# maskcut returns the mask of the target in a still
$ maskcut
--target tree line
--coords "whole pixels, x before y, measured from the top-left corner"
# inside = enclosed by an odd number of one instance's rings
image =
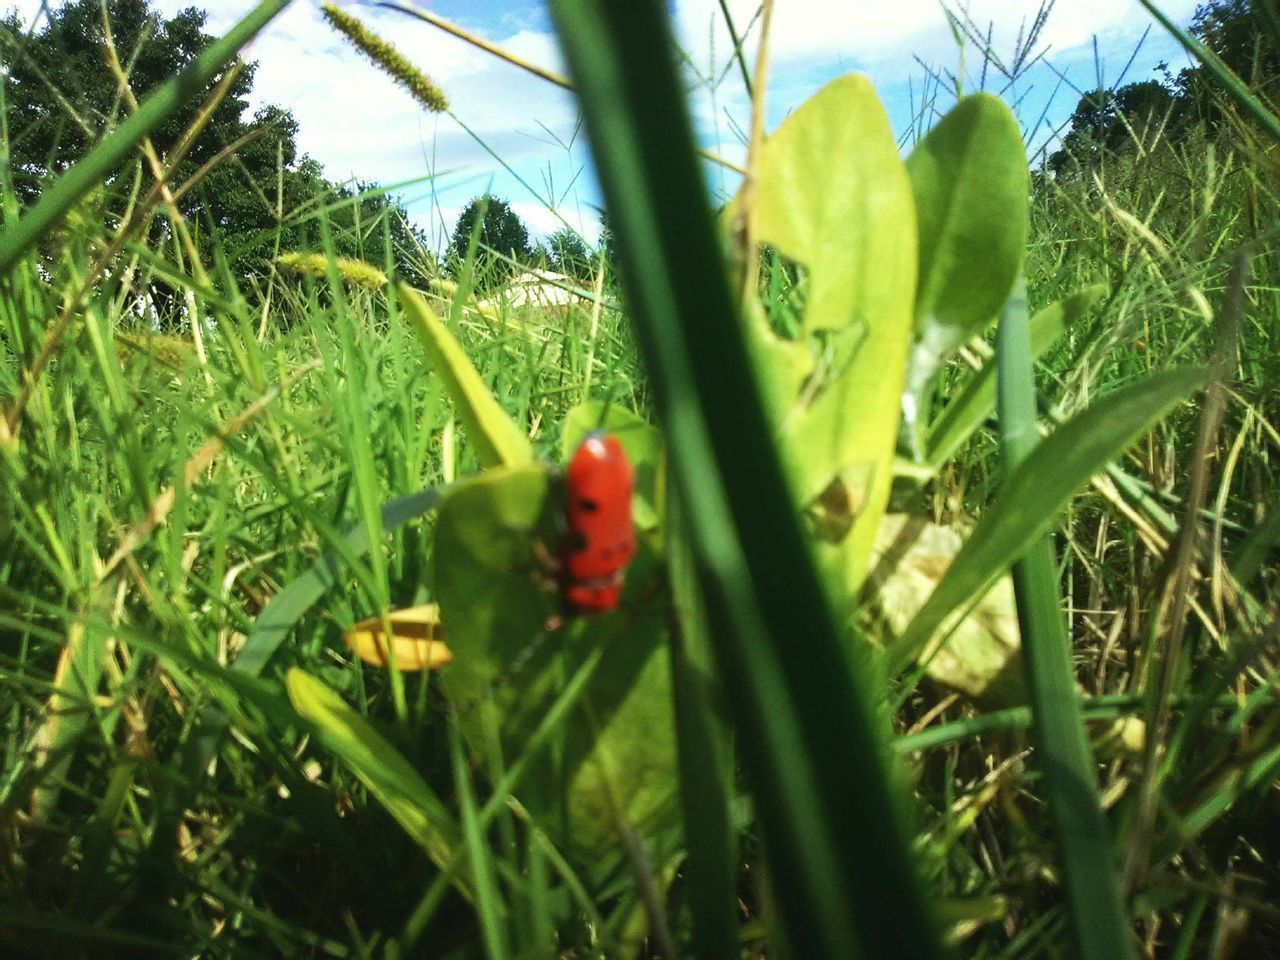
[[[546,267],[582,280],[590,276],[595,255],[574,231],[562,228],[542,243],[531,243],[529,231],[504,199],[487,195],[474,198],[463,211],[445,251],[438,255],[425,232],[416,226],[399,198],[366,181],[335,183],[325,177],[320,163],[297,148],[298,123],[290,111],[272,105],[249,111],[256,64],[243,64],[194,143],[168,178],[173,186],[200,178],[177,202],[204,263],[222,261],[238,281],[265,275],[278,251],[332,249],[335,254],[383,264],[388,246],[397,276],[420,286],[441,272],[458,278],[466,267],[473,234],[478,242],[470,275],[480,286],[496,286],[509,278],[514,265]],[[140,103],[217,39],[206,31],[207,13],[192,6],[166,18],[146,0],[107,0],[105,22],[101,0],[69,0],[28,32],[15,12],[0,19],[9,187],[20,206],[31,203],[127,115],[129,107],[107,54],[106,27],[134,96]],[[105,179],[100,207],[107,225],[118,223],[139,174],[151,176],[136,158],[125,161]],[[222,78],[188,99],[150,138],[161,158],[169,157]],[[147,242],[157,249],[173,240],[168,220],[159,216],[151,224]]]
[[[1113,89],[1095,89],[1080,96],[1059,149],[1047,155],[1043,168],[1060,181],[1090,176],[1106,158],[1132,149],[1136,140],[1150,144],[1158,134],[1168,142],[1183,142],[1192,130],[1202,128],[1212,135],[1224,127],[1233,112],[1224,100],[1221,85],[1204,66],[1187,67],[1174,74],[1165,63],[1158,67],[1161,79],[1136,82]],[[1214,0],[1197,6],[1188,31],[1249,85],[1250,90],[1266,103],[1275,104],[1280,80],[1280,49],[1275,42],[1280,25],[1270,22],[1267,5],[1248,0]]]

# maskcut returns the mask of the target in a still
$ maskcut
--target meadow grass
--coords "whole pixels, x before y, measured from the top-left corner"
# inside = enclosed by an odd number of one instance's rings
[[[468,758],[432,675],[369,670],[350,655],[341,635],[356,622],[430,598],[434,518],[389,522],[384,504],[473,475],[480,463],[391,286],[344,277],[324,210],[295,212],[317,223],[322,267],[232,278],[219,261],[195,267],[180,244],[125,244],[100,278],[96,265],[120,221],[117,195],[83,191],[74,216],[0,276],[0,401],[7,416],[24,391],[30,397],[0,439],[0,702],[6,734],[0,769],[0,945],[20,956],[553,956],[688,955],[699,910],[677,829],[596,865],[575,864],[496,784],[504,775]],[[1032,311],[1096,282],[1107,292],[1040,361],[1033,384],[1047,425],[1157,369],[1214,359],[1233,289],[1241,304],[1238,339],[1226,350],[1225,403],[1195,503],[1193,460],[1204,404],[1180,407],[1075,500],[1051,540],[1072,660],[1134,935],[1149,956],[1266,956],[1280,935],[1276,832],[1275,584],[1280,360],[1273,219],[1278,181],[1266,141],[1201,132],[1182,143],[1157,138],[1104,161],[1095,178],[1039,184],[1033,191],[1025,284]],[[1041,776],[1030,757],[1026,708],[991,710],[927,681],[894,688],[895,777],[913,797],[911,846],[928,900],[966,957],[1060,957],[1070,919]],[[556,310],[474,307],[464,279],[433,300],[485,383],[544,459],[559,460],[560,427],[576,404],[598,399],[651,417],[653,400],[631,322],[615,298]],[[290,708],[279,678],[295,665],[321,680],[374,725],[460,819],[468,849],[471,902],[454,888],[363,781],[316,742]],[[775,954],[781,878],[765,879],[764,843],[749,795],[737,784],[726,801],[736,845],[736,935],[746,955]],[[981,429],[928,484],[899,490],[900,505],[946,524],[985,514],[1003,480],[997,431]],[[326,557],[335,558],[319,601],[301,612],[261,677],[232,669],[267,605]],[[366,222],[359,238],[360,260],[391,274],[390,230]],[[556,750],[584,675],[571,677],[542,739]],[[1182,654],[1170,675],[1163,657],[1175,584],[1182,599]],[[188,309],[158,321],[141,291],[168,287]],[[68,317],[64,333],[29,388],[23,386],[55,318]],[[797,283],[786,264],[765,262],[762,289],[784,292]],[[1202,530],[1191,560],[1176,561],[1179,536],[1191,520]],[[349,546],[348,530],[389,528],[366,553]],[[18,216],[7,171],[0,170],[6,232]],[[973,374],[957,362],[938,389],[956,391]],[[1250,273],[1230,279],[1244,244],[1253,243]],[[1153,721],[1163,724],[1161,752],[1144,758]],[[211,709],[230,726],[206,743]],[[186,320],[202,318],[198,345]]]

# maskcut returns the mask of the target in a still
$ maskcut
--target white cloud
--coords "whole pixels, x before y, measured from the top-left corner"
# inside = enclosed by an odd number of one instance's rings
[[[546,235],[560,224],[546,209],[547,200],[590,239],[595,234],[598,193],[587,164],[585,137],[574,135],[579,113],[572,96],[422,22],[393,11],[348,2],[344,3],[440,84],[469,134],[450,118],[430,115],[330,29],[321,16],[318,0],[297,0],[254,41],[245,55],[258,62],[253,106],[272,102],[292,111],[299,123],[298,148],[320,161],[331,179],[355,177],[392,184],[436,174],[436,180],[406,189],[411,211],[428,230],[440,230],[471,197],[490,188],[510,200],[535,234]],[[954,67],[957,51],[938,0],[896,0],[892,4],[853,0],[778,0],[773,18],[770,121],[774,122],[838,72],[861,68],[882,86],[921,75],[912,53],[928,62]],[[1095,32],[1114,50],[1133,43],[1150,20],[1136,0],[1065,0],[1056,4],[1040,41],[1056,54],[1082,56]],[[560,72],[564,69],[553,34],[530,27],[542,20],[531,2],[500,19],[476,4],[467,28],[530,61]],[[728,64],[730,47],[718,0],[676,0],[674,10],[677,32],[699,69],[717,74]],[[744,126],[748,106],[735,70],[713,96],[696,89],[692,107],[702,139],[741,159],[730,119]],[[1033,17],[1039,0],[969,0],[968,9],[976,23],[994,22],[993,47],[1007,55],[1020,25]],[[152,0],[166,16],[195,3],[208,10],[208,31],[221,34],[257,4],[250,0]],[[747,28],[759,0],[727,0],[740,30]],[[1166,0],[1165,9],[1178,20],[1189,17],[1195,0]],[[40,7],[39,0],[16,0],[28,17]],[[753,59],[759,32],[757,23],[746,44]]]
[[[770,56],[778,72],[803,64],[840,61],[865,67],[896,60],[908,72],[912,66],[912,54],[949,53],[955,49],[943,6],[954,12],[965,10],[978,26],[993,26],[992,45],[999,54],[1010,54],[1020,29],[1032,23],[1042,0],[896,0],[892,3],[819,0],[777,0],[771,25]],[[1090,42],[1095,34],[1108,39],[1136,38],[1152,19],[1136,0],[1069,0],[1053,5],[1039,43],[1060,54]],[[720,0],[680,0],[676,5],[676,28],[696,64],[724,66],[733,48],[720,11]],[[749,57],[755,58],[761,23],[751,21],[759,0],[727,0],[740,35],[751,23],[751,32],[745,47]],[[1166,0],[1161,7],[1176,20],[1186,20],[1194,10],[1196,0]]]

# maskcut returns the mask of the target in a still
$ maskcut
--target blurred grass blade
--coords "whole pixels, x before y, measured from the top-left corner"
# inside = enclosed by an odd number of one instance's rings
[[[989,362],[954,397],[928,427],[925,445],[926,462],[935,471],[950,459],[996,408],[995,364]],[[1107,289],[1106,285],[1098,284],[1083,288],[1040,310],[1030,319],[1030,352],[1032,359],[1038,359]]]
[[[262,28],[289,5],[290,0],[263,0],[223,37],[199,53],[194,61],[179,74],[165,83],[132,115],[107,136],[86,156],[58,178],[29,212],[0,236],[0,274],[4,273],[29,248],[58,223],[79,198],[100,185],[142,138],[150,134],[184,103],[201,94],[213,79]]]
[[[1171,408],[1205,383],[1202,368],[1184,368],[1158,372],[1112,393],[1060,426],[1009,474],[1001,490],[924,606],[887,654],[891,676],[911,664],[952,612],[983,594],[998,576],[1011,566],[1036,539],[1047,532],[1074,492]]]
[[[687,859],[684,870],[693,925],[694,948],[699,957],[732,957],[738,953],[737,910],[738,859],[730,811],[735,784],[732,734],[721,709],[722,692],[716,684],[706,613],[697,581],[695,566],[674,492],[668,496],[666,548],[674,611],[670,641],[682,808]]]
[[[1280,141],[1280,117],[1249,90],[1248,84],[1233,71],[1222,59],[1207,46],[1178,25],[1151,0],[1139,0],[1149,13],[1182,45],[1184,49],[1203,65],[1221,85],[1227,93],[1275,139]]]
[[[560,0],[552,5],[559,34],[578,88],[610,218],[619,240],[624,278],[668,441],[670,469],[687,512],[689,541],[708,610],[709,633],[759,814],[784,938],[799,957],[927,958],[940,955],[933,923],[923,901],[904,833],[904,802],[890,787],[879,717],[863,684],[857,682],[796,517],[786,507],[790,496],[729,286],[700,171],[661,2]]]
[[[368,551],[371,545],[368,531],[361,523],[334,543],[334,553],[323,556],[312,568],[274,596],[256,618],[243,647],[230,667],[230,675],[257,677],[305,613],[338,581],[339,559],[347,563]],[[161,795],[150,847],[145,856],[153,887],[163,889],[164,879],[174,867],[172,852],[178,820],[200,787],[230,722],[226,713],[213,704],[207,704],[197,714],[194,731],[179,752],[176,764],[182,776]],[[390,501],[382,510],[382,529],[387,534],[437,506],[443,489],[433,488]]]
[[[343,761],[438,867],[444,868],[451,862],[461,841],[461,832],[448,809],[402,755],[377,732],[368,720],[349,707],[338,694],[300,669],[292,668],[287,675],[285,684],[289,699],[298,715],[314,727],[326,748]],[[471,899],[470,884],[462,878],[457,884],[460,892]]]
[[[1044,790],[1054,825],[1076,955],[1081,960],[1110,960],[1131,955],[1130,935],[1124,914],[1110,833],[1096,784],[1096,767],[1086,741],[1081,708],[1077,697],[1071,647],[1061,609],[1056,565],[1050,540],[1043,533],[1012,568],[1037,753],[1035,759],[1043,774]],[[1024,282],[1020,276],[998,324],[999,418],[1004,467],[1009,474],[1026,461],[1038,444],[1032,347]]]
[[[435,370],[442,379],[482,467],[512,466],[533,461],[533,453],[528,437],[502,409],[459,344],[417,291],[402,282],[397,289],[408,316],[417,331]]]
[[[448,725],[450,753],[456,790],[462,813],[461,835],[469,855],[476,886],[474,899],[488,960],[500,960],[507,955],[506,938],[500,918],[502,900],[494,877],[491,852],[480,823],[460,728],[455,722]],[[437,860],[439,866],[446,865]]]

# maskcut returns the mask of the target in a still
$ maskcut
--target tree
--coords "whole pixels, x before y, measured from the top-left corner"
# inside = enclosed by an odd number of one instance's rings
[[[28,39],[15,18],[0,24],[0,45],[10,66],[6,84],[11,157],[19,198],[27,202],[40,192],[46,179],[62,172],[81,157],[125,115],[117,92],[117,82],[106,58],[100,0],[73,0],[50,14],[40,31]],[[215,39],[203,31],[206,14],[189,7],[168,20],[154,13],[147,0],[108,0],[106,6],[116,50],[129,75],[131,89],[140,101],[199,55]],[[254,130],[261,136],[255,151],[242,151],[241,162],[275,170],[277,146],[283,146],[289,163],[293,162],[296,125],[288,112],[269,107],[250,121],[243,118],[255,70],[251,64],[240,73],[173,179],[183,180],[235,139]],[[202,107],[207,90],[191,96],[150,136],[162,157],[170,151]],[[134,165],[132,160],[108,178],[108,184],[117,182]],[[264,174],[269,171],[250,168],[250,174]]]
[[[589,280],[593,272],[593,255],[580,235],[568,227],[562,227],[551,235],[547,241],[549,266],[556,271],[579,280]]]
[[[527,264],[533,252],[526,227],[507,201],[487,193],[470,201],[460,215],[452,233],[448,250],[448,268],[455,277],[461,275],[468,261],[473,234],[477,234],[474,265],[477,286],[486,289],[500,285],[511,277],[514,271],[509,260]]]
[[[1114,91],[1096,90],[1085,94],[1077,104],[1061,149],[1050,156],[1045,165],[1058,177],[1069,177],[1095,168],[1105,155],[1127,149],[1134,135],[1149,136],[1158,129],[1173,143],[1185,138],[1193,122],[1202,122],[1212,133],[1225,122],[1224,95],[1220,81],[1202,65],[1184,69],[1174,78],[1163,64],[1164,82],[1146,81],[1123,86]],[[1274,105],[1280,98],[1280,30],[1253,0],[1214,0],[1198,5],[1188,29],[1242,79],[1263,100]]]
[[[414,283],[426,281],[420,250],[423,239],[395,199],[361,185],[353,189],[330,184],[315,161],[297,154],[297,123],[289,111],[269,105],[247,117],[247,99],[253,86],[254,64],[246,64],[171,179],[174,186],[184,183],[229,145],[248,136],[233,158],[217,165],[179,202],[206,266],[223,255],[237,278],[264,271],[278,244],[280,250],[319,248],[321,239],[317,223],[294,216],[294,211],[321,205],[321,199],[352,199],[352,204],[334,209],[330,217],[332,241],[340,254],[384,261],[384,242],[377,218],[386,216],[397,271]],[[72,0],[53,12],[29,38],[15,15],[0,21],[0,58],[8,67],[5,86],[11,169],[18,201],[30,204],[46,186],[77,161],[126,115],[107,56],[100,0]],[[193,6],[165,19],[146,0],[107,0],[106,7],[114,45],[139,102],[205,50],[216,39],[205,32],[206,14]],[[204,105],[213,87],[194,93],[149,136],[161,157],[167,157]],[[108,210],[119,213],[140,161],[136,154],[105,178]],[[166,220],[161,216],[153,222],[150,243],[160,246],[170,237]]]
[[[1276,28],[1254,0],[1213,0],[1197,6],[1189,31],[1200,40],[1257,92],[1274,96],[1280,77],[1280,50]],[[1211,81],[1201,67],[1182,71],[1178,79],[1185,93],[1193,93],[1195,88]]]
[[[1181,133],[1184,109],[1183,101],[1165,85],[1157,81],[1145,81],[1124,86],[1115,91],[1101,89],[1085,93],[1078,102],[1071,119],[1069,132],[1064,136],[1061,149],[1049,157],[1048,166],[1056,176],[1068,176],[1079,171],[1096,169],[1105,155],[1121,152],[1133,145],[1135,137],[1149,143],[1157,134],[1177,136]]]

